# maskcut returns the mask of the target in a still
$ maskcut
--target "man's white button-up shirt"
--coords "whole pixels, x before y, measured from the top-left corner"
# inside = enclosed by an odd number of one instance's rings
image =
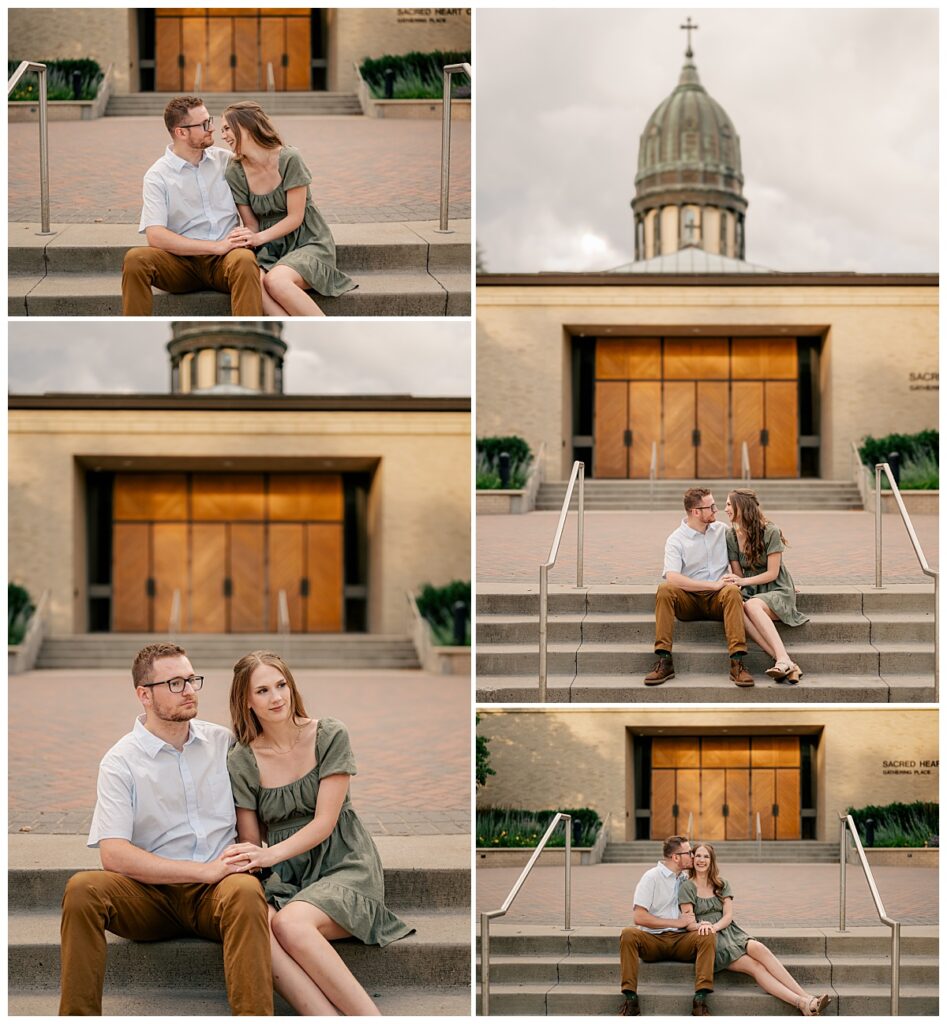
[[[719,522],[711,522],[704,533],[694,530],[684,521],[667,539],[665,550],[663,577],[672,571],[696,580],[717,581],[729,570],[726,539],[727,525]]]
[[[656,917],[674,920],[680,916],[678,894],[683,875],[674,875],[660,860],[655,867],[650,869],[643,874],[635,890],[633,902],[635,906],[640,906]],[[669,928],[657,929],[638,926],[641,930],[656,934],[671,931],[680,931],[684,929]]]

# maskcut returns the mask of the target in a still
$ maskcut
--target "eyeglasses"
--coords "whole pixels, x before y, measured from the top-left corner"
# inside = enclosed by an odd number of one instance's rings
[[[138,684],[147,687],[153,687],[163,685],[167,685],[171,693],[180,693],[184,691],[186,685],[190,685],[195,692],[201,689],[204,681],[204,677],[195,675],[186,678],[176,677],[169,680],[151,683]]]
[[[718,507],[715,503],[707,506],[696,506],[694,510],[710,510],[717,511]]]
[[[676,853],[681,856],[693,856],[693,850],[680,850]]]
[[[202,122],[191,124],[181,124],[176,127],[187,128],[200,127],[203,131],[208,131],[212,129],[214,124],[214,118],[211,117]]]

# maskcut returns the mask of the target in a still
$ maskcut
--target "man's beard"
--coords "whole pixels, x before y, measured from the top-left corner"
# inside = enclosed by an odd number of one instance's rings
[[[152,707],[155,717],[162,721],[171,722],[185,722],[190,720],[196,716],[197,712],[197,706],[196,703],[190,706],[178,706],[174,709],[166,710],[160,709],[156,703]]]

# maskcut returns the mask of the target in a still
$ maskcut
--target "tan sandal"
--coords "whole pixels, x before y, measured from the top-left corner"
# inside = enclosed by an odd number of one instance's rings
[[[791,665],[791,670],[786,675],[787,682],[796,683],[799,681],[803,674],[802,670],[794,661]]]
[[[793,669],[793,663],[790,661],[777,661],[771,668],[766,670],[766,674],[775,680],[780,681],[786,678]]]

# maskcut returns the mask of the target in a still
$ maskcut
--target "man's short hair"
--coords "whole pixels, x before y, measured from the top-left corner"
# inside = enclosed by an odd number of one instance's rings
[[[712,492],[706,489],[700,488],[691,488],[684,492],[683,498],[684,510],[687,512],[701,505],[705,497],[709,496]]]
[[[168,642],[157,642],[148,645],[139,651],[135,658],[132,668],[133,683],[136,688],[141,685],[152,681],[150,678],[155,660],[168,657],[186,656],[186,651],[179,645]]]
[[[186,121],[190,110],[204,105],[203,99],[195,96],[174,97],[167,105],[164,112],[164,122],[169,133],[173,134],[174,129]]]
[[[676,835],[666,838],[663,847],[663,857],[668,858],[679,851],[681,846],[688,842],[685,836]]]

